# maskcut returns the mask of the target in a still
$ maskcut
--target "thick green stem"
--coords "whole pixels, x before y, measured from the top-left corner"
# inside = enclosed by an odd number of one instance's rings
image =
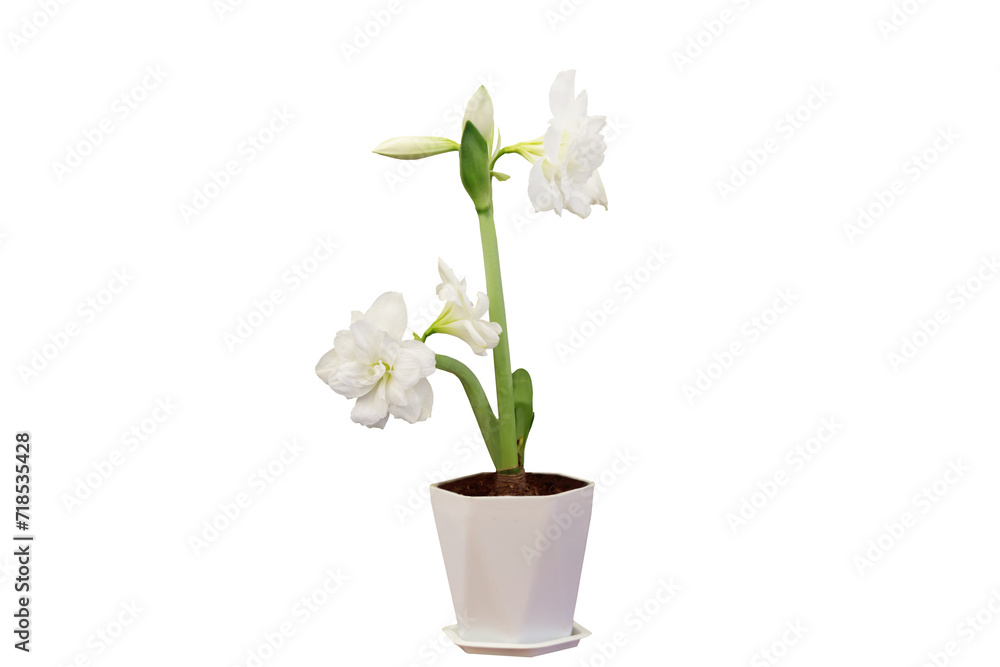
[[[495,462],[498,472],[520,468],[520,464],[517,450],[513,384],[509,347],[509,335],[506,318],[498,247],[493,213],[492,200],[487,208],[478,211],[484,259],[489,307],[490,320],[499,324],[502,330],[499,337],[499,344],[493,349],[497,395],[497,403],[499,427],[499,462]]]
[[[436,368],[451,373],[459,379],[467,395],[494,465],[499,468],[500,455],[498,435],[498,424],[486,395],[478,378],[466,365],[455,359],[444,355],[436,354]]]

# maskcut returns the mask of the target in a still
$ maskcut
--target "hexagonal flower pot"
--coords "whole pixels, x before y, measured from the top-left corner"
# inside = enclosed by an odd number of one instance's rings
[[[580,484],[577,488],[549,495],[531,496],[469,496],[443,489],[456,480],[431,485],[430,496],[458,624],[444,630],[466,652],[529,656],[575,646],[590,633],[573,621],[592,509],[594,482],[567,478]]]

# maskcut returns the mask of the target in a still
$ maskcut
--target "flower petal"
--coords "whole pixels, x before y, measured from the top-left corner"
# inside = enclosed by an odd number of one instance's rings
[[[461,303],[461,295],[465,294],[466,286],[465,278],[459,281],[453,270],[445,263],[443,259],[439,258],[438,268],[442,283],[437,286],[437,294],[440,299],[444,301],[453,301],[457,303]]]
[[[493,349],[499,342],[499,335],[502,330],[498,323],[465,319],[444,326],[438,329],[442,332],[459,338],[468,344],[474,353],[481,356],[485,355],[487,349]]]
[[[582,219],[586,219],[591,214],[591,205],[588,200],[583,197],[580,193],[574,192],[570,197],[565,200],[565,208]]]
[[[477,300],[475,306],[471,310],[470,314],[473,319],[479,319],[488,313],[489,307],[489,299],[487,294],[480,291],[477,295]]]
[[[402,295],[397,292],[387,292],[378,297],[363,317],[380,329],[384,330],[393,340],[400,340],[405,333],[407,324],[407,310]]]
[[[603,206],[607,211],[608,207],[608,202],[603,183],[598,171],[595,170],[588,182],[588,189],[590,193],[593,204]]]
[[[362,424],[371,428],[383,428],[389,412],[389,404],[384,391],[383,383],[381,383],[357,400],[351,414],[352,421]]]
[[[430,383],[425,379],[421,379],[416,385],[407,391],[407,401],[405,405],[393,405],[390,409],[392,415],[409,423],[414,423],[425,420],[430,417],[433,403],[433,393]]]
[[[566,70],[558,74],[550,90],[549,98],[550,108],[554,117],[560,118],[570,115],[574,101],[575,79],[575,70]]]
[[[545,176],[543,166],[543,160],[539,160],[533,164],[529,174],[528,190],[529,198],[536,212],[552,210],[561,213],[562,206],[561,198],[556,194]]]
[[[417,369],[417,373],[419,377],[426,377],[433,373],[436,369],[436,356],[433,350],[424,343],[417,340],[407,340],[400,343],[400,353],[396,364],[394,368],[398,367],[401,360],[405,359],[405,363],[415,365]]]
[[[578,94],[571,107],[570,112],[573,116],[579,116],[581,117],[586,116],[588,101],[588,96],[585,90]]]
[[[353,338],[356,360],[366,364],[372,364],[382,361],[381,354],[386,332],[375,325],[369,320],[362,318],[350,324],[350,332]]]
[[[558,164],[562,146],[563,134],[563,129],[554,122],[543,136],[543,149],[545,153],[544,159]]]
[[[317,363],[315,370],[316,374],[322,381],[327,382],[330,375],[337,366],[344,362],[335,347],[323,355]]]
[[[385,373],[385,366],[381,364],[369,365],[354,361],[338,365],[329,376],[327,381],[332,390],[348,398],[356,398],[367,393],[378,383]]]

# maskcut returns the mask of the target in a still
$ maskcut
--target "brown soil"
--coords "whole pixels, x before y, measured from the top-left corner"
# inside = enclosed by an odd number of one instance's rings
[[[498,483],[498,478],[503,477],[495,473],[480,473],[439,484],[441,489],[467,496],[490,496],[513,495],[540,496],[551,495],[583,487],[587,483],[556,474],[540,473],[525,473],[525,484],[519,493],[511,489],[509,484]]]

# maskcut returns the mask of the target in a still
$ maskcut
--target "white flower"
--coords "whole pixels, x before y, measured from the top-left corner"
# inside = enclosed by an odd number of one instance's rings
[[[348,398],[358,398],[351,414],[352,420],[371,428],[384,428],[390,414],[411,423],[425,420],[430,416],[433,399],[432,387],[425,378],[435,371],[435,353],[422,342],[415,340],[402,340],[407,324],[407,312],[401,294],[389,292],[380,296],[366,313],[354,312],[349,330],[342,330],[336,334],[334,348],[321,357],[316,367],[316,374],[336,392]]]
[[[467,295],[465,279],[459,281],[452,270],[443,260],[439,259],[439,273],[443,282],[437,288],[437,296],[446,303],[441,313],[428,331],[450,334],[465,341],[477,355],[484,356],[487,349],[493,349],[499,342],[499,337],[502,330],[500,324],[480,319],[488,313],[489,305],[488,295],[479,292],[474,306]]]
[[[569,70],[558,75],[550,91],[550,105],[553,115],[542,141],[543,155],[534,162],[529,178],[529,196],[536,211],[553,210],[560,215],[564,208],[584,219],[590,215],[592,205],[600,205],[607,208],[607,198],[597,169],[603,162],[606,145],[601,134],[606,122],[605,116],[586,116],[587,96],[585,91],[574,97],[574,83],[575,71]]]

